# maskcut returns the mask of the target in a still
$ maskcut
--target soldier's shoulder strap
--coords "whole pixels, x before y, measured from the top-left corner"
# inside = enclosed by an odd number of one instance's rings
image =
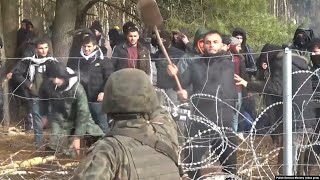
[[[127,130],[129,129],[124,130],[116,129],[118,130],[114,130],[108,133],[106,136],[111,136],[120,135],[130,137],[140,142],[145,145],[147,145],[156,150],[162,153],[163,153],[172,159],[178,167],[178,157],[176,152],[170,146],[154,137],[146,136],[145,135],[141,133],[137,133],[136,131],[132,130]]]
[[[178,163],[178,156],[174,149],[172,148],[167,144],[162,141],[161,141],[154,137],[146,136],[145,134],[137,132],[136,130],[131,130],[127,129],[125,130],[115,129],[111,131],[105,136],[113,137],[117,135],[120,135],[130,137],[142,143],[143,144],[148,146],[158,151],[159,152],[164,154],[174,161],[173,162],[176,164],[177,168],[178,166],[180,176],[183,176],[184,173],[182,168]]]

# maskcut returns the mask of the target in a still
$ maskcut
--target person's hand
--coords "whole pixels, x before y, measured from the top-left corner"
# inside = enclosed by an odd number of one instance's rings
[[[76,151],[77,155],[81,154],[80,153],[80,138],[78,137],[74,137],[73,144],[72,145],[73,147]]]
[[[261,65],[264,70],[266,70],[268,67],[267,63],[262,63],[262,65]]]
[[[104,97],[104,93],[102,92],[101,91],[98,95],[97,100],[98,102],[102,102]]]
[[[30,84],[29,88],[28,86],[29,90],[32,90],[33,84]]]
[[[177,91],[178,97],[180,101],[185,102],[188,100],[188,92],[184,89]]]
[[[7,80],[8,79],[11,79],[12,78],[12,74],[14,73],[10,72],[6,75]]]
[[[184,44],[190,43],[189,42],[189,40],[187,36],[183,34],[182,33],[181,39]]]
[[[178,71],[178,70],[177,66],[173,64],[169,64],[167,67],[167,73],[170,74],[168,75],[172,77],[177,75]]]
[[[234,75],[234,80],[236,81],[236,85],[244,85],[242,86],[247,87],[248,82],[244,80],[244,79],[239,76],[235,74]]]

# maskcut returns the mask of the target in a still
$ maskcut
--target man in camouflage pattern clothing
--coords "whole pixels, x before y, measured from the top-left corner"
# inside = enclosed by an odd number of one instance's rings
[[[43,84],[40,91],[41,98],[49,99],[51,110],[50,118],[51,126],[51,133],[49,143],[49,148],[56,151],[61,152],[67,155],[74,155],[74,152],[80,153],[80,138],[85,135],[97,139],[103,136],[104,134],[98,125],[96,125],[92,119],[89,109],[87,97],[84,88],[79,82],[78,77],[71,68],[66,68],[62,63],[57,63],[47,68],[47,80]]]
[[[147,76],[143,71],[136,69],[123,69],[114,73],[110,76],[104,89],[105,97],[103,103],[103,111],[112,117],[111,132],[105,138],[100,140],[90,148],[88,156],[83,160],[75,171],[73,179],[93,179],[97,180],[104,179],[161,179],[165,180],[180,179],[179,170],[177,163],[178,150],[177,129],[176,125],[172,118],[165,110],[161,108],[155,91]]]

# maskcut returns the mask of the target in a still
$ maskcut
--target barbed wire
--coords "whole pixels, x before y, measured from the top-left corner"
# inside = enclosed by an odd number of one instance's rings
[[[284,48],[283,50],[274,50],[263,52],[242,53],[227,54],[221,55],[217,55],[213,56],[213,58],[224,57],[229,57],[233,55],[255,55],[266,54],[274,52],[284,52]],[[189,53],[185,53],[185,55],[189,55],[190,56],[184,56],[192,60],[195,59],[208,59],[208,57],[202,56],[195,56]],[[84,58],[82,56],[74,57],[57,57],[55,56],[53,57],[59,60],[60,59],[68,59],[72,60],[74,59],[76,60]],[[135,60],[140,61],[148,61],[151,59],[152,60],[166,60],[166,58],[162,58],[150,57],[150,59],[144,59],[140,58],[135,59]],[[122,60],[124,60],[128,61],[128,58],[122,57],[117,57],[113,56],[110,58],[106,57],[108,56],[103,56],[107,59]],[[21,60],[25,58],[4,58],[2,59],[9,60]],[[184,57],[183,55],[182,57],[173,58],[169,58],[173,60],[178,60]]]
[[[230,98],[220,99],[218,91],[214,94],[203,94],[206,83],[205,84],[201,92],[192,95],[187,103],[177,104],[170,98],[167,93],[159,88],[156,89],[163,94],[165,101],[164,108],[168,110],[172,114],[179,114],[179,110],[185,108],[184,106],[189,105],[186,115],[188,119],[183,126],[178,126],[178,131],[181,132],[179,138],[182,138],[184,142],[180,144],[179,155],[179,163],[185,172],[208,169],[209,168],[217,168],[217,164],[223,153],[228,147],[233,149],[234,153],[242,154],[238,158],[238,163],[235,164],[238,170],[238,176],[242,178],[249,177],[272,179],[277,175],[281,168],[281,164],[275,163],[275,159],[283,148],[278,144],[274,144],[269,140],[269,136],[282,137],[283,133],[274,131],[282,124],[282,118],[280,117],[270,126],[258,127],[258,124],[262,121],[264,116],[274,108],[282,106],[282,101],[276,102],[264,108],[255,118],[251,123],[251,126],[248,132],[244,133],[246,137],[242,138],[239,133],[228,127],[221,126],[211,119],[203,115],[193,100],[199,98],[212,101],[216,108],[218,104],[223,104],[239,115],[243,120],[250,121],[250,119],[237,109],[228,103],[230,101],[236,101],[236,98]],[[302,141],[297,142],[296,146],[300,148],[297,153],[298,158],[303,155],[306,150],[310,150],[316,161],[315,164],[301,163],[296,162],[294,163],[301,166],[304,165],[311,167],[320,168],[320,158],[316,151],[312,147],[320,146],[319,135],[314,131],[308,132],[306,126],[305,122],[317,120],[319,124],[319,119],[313,118],[304,118],[303,110],[306,105],[311,102],[315,102],[320,103],[320,100],[312,99],[317,92],[313,91],[311,94],[307,93],[298,93],[305,84],[312,76],[316,75],[319,81],[320,78],[318,74],[319,69],[312,72],[307,70],[292,72],[293,75],[305,74],[309,75],[293,95],[292,99],[307,95],[311,97],[306,100],[301,110],[301,120],[293,119],[293,122],[302,122],[304,131],[300,132],[294,132],[294,136],[301,136],[303,140],[306,136],[307,142]],[[19,170],[25,170],[29,175],[33,173],[41,173],[40,177],[48,177],[57,174],[64,174],[71,177],[72,172],[76,165],[72,166],[68,169],[64,170],[59,162],[67,161],[78,162],[80,161],[73,158],[65,158],[53,160],[46,164],[51,168],[37,167],[38,170],[30,168],[16,168]],[[45,143],[40,149],[35,149],[34,145],[29,142],[19,142],[22,147],[4,160],[0,159],[0,166],[8,164],[15,164],[15,158],[21,153],[28,153],[28,156],[22,157],[26,160],[38,153],[48,153],[43,149],[47,144]],[[13,97],[29,100],[34,99],[46,101],[52,100],[71,99],[75,99],[75,93],[72,97],[56,98],[48,98],[44,99],[24,97],[16,94],[16,89],[11,93],[5,94],[10,96],[10,103]],[[197,148],[204,148],[208,150],[200,161],[194,162],[186,162]],[[197,145],[199,141],[207,140],[211,141],[212,137],[205,135],[208,133],[215,134],[214,138],[219,139],[220,143],[216,146],[210,145]],[[189,122],[200,124],[207,128],[197,132],[194,136],[190,134]],[[252,97],[248,95],[241,98],[242,100],[263,95],[269,96],[282,97],[282,95],[266,93],[264,85],[264,91],[252,93]],[[75,137],[75,135],[62,135],[59,139],[58,148],[53,150],[53,155],[56,156],[61,153],[59,148],[63,146],[63,139]],[[11,174],[2,172],[0,168],[0,177],[10,178]],[[240,143],[237,145],[233,144],[229,138],[237,138]],[[45,132],[46,136],[58,135],[49,132]],[[211,172],[205,176],[215,175],[220,172]],[[36,134],[25,134],[21,136],[31,137]],[[193,57],[190,59],[203,59],[206,57]],[[25,180],[25,175],[21,172],[19,176]],[[88,149],[81,146],[80,150],[83,152]],[[65,150],[70,151],[74,148],[64,147]],[[0,132],[3,137],[9,132]],[[266,82],[270,81],[270,72],[266,80]],[[222,117],[217,114],[217,119],[222,119]],[[281,51],[270,51],[263,53],[277,52]],[[260,130],[267,131],[264,133],[259,133]],[[186,156],[182,156],[185,152],[189,152]],[[155,58],[158,60],[164,60],[164,58]],[[16,127],[23,121],[21,120],[15,127]],[[255,107],[255,109],[261,109],[261,107]],[[232,172],[226,172],[231,176]],[[81,70],[78,65],[78,72]],[[249,53],[253,55],[259,53]],[[215,56],[219,58],[225,56]],[[114,58],[123,60],[123,58]],[[82,77],[78,76],[80,81]],[[197,115],[193,113],[198,111]],[[204,175],[198,179],[205,177]],[[268,55],[267,62],[269,63]],[[228,156],[225,161],[230,157]]]

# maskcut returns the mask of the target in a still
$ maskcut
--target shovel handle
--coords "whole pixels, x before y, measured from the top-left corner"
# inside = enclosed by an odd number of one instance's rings
[[[154,26],[154,29],[157,39],[159,45],[161,50],[163,53],[168,63],[168,64],[172,65],[173,64],[169,57],[167,52],[166,49],[165,49],[160,36],[157,26]],[[179,91],[183,89],[182,88],[181,84],[177,75],[174,75],[174,78],[178,87],[178,89]]]

